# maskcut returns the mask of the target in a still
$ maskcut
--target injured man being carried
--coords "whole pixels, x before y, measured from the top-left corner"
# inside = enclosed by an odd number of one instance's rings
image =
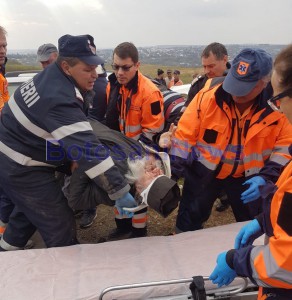
[[[171,179],[170,159],[167,153],[157,151],[153,148],[133,139],[126,137],[122,133],[109,128],[97,121],[89,120],[95,134],[101,142],[101,147],[106,150],[107,155],[111,157],[121,173],[125,175],[132,187],[131,192],[137,202],[136,208],[124,208],[122,213],[128,216],[149,206],[166,218],[177,206],[180,199],[180,190],[176,182]],[[88,209],[103,204],[111,206],[115,205],[115,201],[111,200],[106,193],[97,186],[82,170],[78,168],[78,161],[76,161],[74,170],[70,179],[70,185],[67,194],[69,205],[74,209]],[[99,152],[97,148],[95,152],[97,156]]]

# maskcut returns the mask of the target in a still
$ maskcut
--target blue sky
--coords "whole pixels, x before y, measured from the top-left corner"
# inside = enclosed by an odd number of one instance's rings
[[[50,42],[57,45],[58,38],[65,34],[77,35],[82,34],[90,34],[94,37],[97,48],[113,48],[122,41],[131,41],[137,46],[174,45],[205,45],[215,41],[227,44],[256,44],[260,43],[287,44],[292,42],[292,24],[291,20],[292,8],[292,0],[170,0],[88,0],[84,1],[76,0],[1,0],[0,25],[5,27],[8,32],[8,49],[37,49],[39,45]]]

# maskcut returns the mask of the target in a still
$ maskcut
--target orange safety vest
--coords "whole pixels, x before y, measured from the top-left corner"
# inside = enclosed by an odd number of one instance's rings
[[[270,217],[273,230],[273,236],[269,238],[269,241],[267,245],[254,247],[251,251],[250,258],[253,271],[253,277],[259,286],[274,288],[292,289],[292,228],[291,224],[292,200],[292,160],[284,170],[276,183],[277,189],[272,199]]]
[[[231,96],[223,90],[222,84],[215,84],[217,79],[209,79],[202,90],[200,90],[183,114],[180,120],[172,142],[170,154],[185,159],[195,160],[202,164],[208,172],[213,172],[218,175],[217,178],[223,179],[231,175],[236,163],[236,159],[237,147],[227,147],[230,143],[230,138],[234,134],[232,126],[232,116],[230,104]],[[292,127],[285,116],[268,108],[266,102],[262,107],[260,106],[255,111],[249,120],[248,126],[245,127],[246,135],[240,150],[244,173],[243,176],[247,177],[257,174],[268,160],[279,164],[283,166],[291,159],[288,149],[289,145],[292,144]],[[218,171],[222,165],[222,161],[224,161],[225,166]],[[225,160],[221,159],[224,153]]]
[[[5,103],[9,100],[8,83],[6,78],[0,73],[0,112],[4,106],[4,102]]]
[[[153,136],[163,130],[164,124],[164,101],[161,93],[154,83],[143,75],[138,70],[137,86],[130,90],[125,86],[120,86],[119,91],[119,95],[120,101],[117,101],[117,107],[119,114],[119,125],[120,131],[124,133],[128,137],[138,140],[142,133],[150,140],[152,140]],[[107,97],[108,101],[111,101],[110,93],[111,93],[110,82],[107,87]]]
[[[168,84],[168,86],[166,87],[171,88],[173,86],[178,86],[183,85],[183,84],[182,80],[178,80],[176,83],[173,78]]]

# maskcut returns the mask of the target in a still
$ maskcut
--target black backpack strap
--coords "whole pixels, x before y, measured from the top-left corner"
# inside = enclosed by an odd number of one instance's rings
[[[191,291],[193,299],[196,300],[206,300],[207,298],[205,289],[204,284],[204,280],[202,276],[194,276],[192,281],[189,287]]]

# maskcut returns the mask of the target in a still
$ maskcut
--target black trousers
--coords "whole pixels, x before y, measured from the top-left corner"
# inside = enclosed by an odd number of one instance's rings
[[[0,246],[5,250],[24,247],[28,240],[37,229],[40,233],[47,247],[53,247],[73,245],[77,243],[76,234],[76,225],[72,209],[68,206],[67,201],[62,192],[60,184],[56,181],[54,169],[45,167],[29,167],[20,165],[16,163],[0,153],[0,157],[2,164],[0,172],[0,187],[5,188],[5,192],[15,206],[10,216],[8,225],[0,242]]]
[[[206,222],[210,216],[214,202],[219,196],[223,188],[226,193],[237,222],[250,220],[252,219],[261,212],[262,198],[244,205],[240,199],[241,193],[249,187],[241,184],[247,180],[247,178],[236,178],[230,177],[222,180],[214,178],[209,183],[205,184],[192,170],[188,170],[186,173],[181,201],[180,201],[176,224],[177,232],[182,232],[202,229],[204,222]]]

